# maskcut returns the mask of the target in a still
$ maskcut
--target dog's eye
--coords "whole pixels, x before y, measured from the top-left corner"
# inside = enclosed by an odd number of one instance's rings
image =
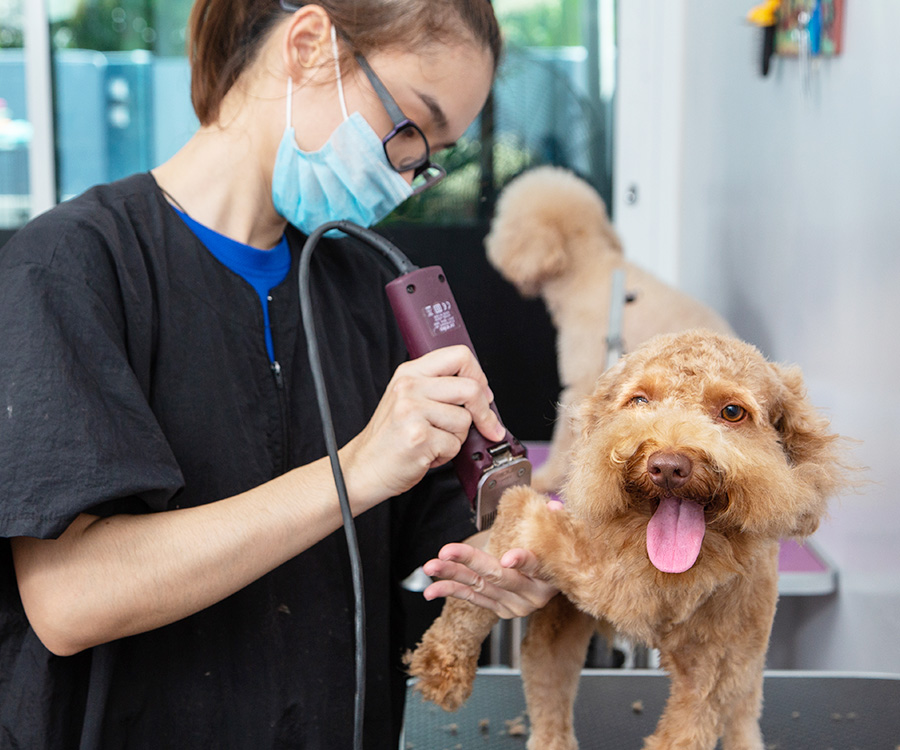
[[[747,416],[747,412],[742,406],[735,404],[730,404],[723,408],[721,415],[722,419],[730,423],[736,423],[742,421]]]
[[[648,404],[649,400],[645,395],[639,394],[632,397],[629,402],[630,405]]]

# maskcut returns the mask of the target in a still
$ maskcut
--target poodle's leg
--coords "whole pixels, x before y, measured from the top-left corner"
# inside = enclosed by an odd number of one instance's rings
[[[745,580],[745,589],[740,599],[741,605],[732,609],[742,625],[741,629],[721,631],[740,633],[739,648],[723,646],[729,652],[717,690],[717,698],[724,721],[722,750],[763,750],[764,745],[759,723],[762,710],[763,676],[766,655],[778,597],[777,546],[773,544],[767,559],[762,560],[758,574]]]
[[[419,678],[415,688],[428,700],[435,703],[446,711],[455,711],[467,700],[471,693],[482,643],[499,618],[491,611],[455,598],[448,598],[439,617],[426,632],[415,651],[406,655],[405,660],[411,676]]]
[[[576,438],[576,432],[570,412],[570,408],[575,396],[572,388],[565,388],[560,395],[560,400],[557,410],[557,418],[554,425],[546,461],[534,471],[531,486],[537,491],[543,493],[558,493],[565,480],[572,448]]]
[[[728,706],[723,707],[727,713],[722,745],[724,750],[763,750],[764,745],[759,723],[762,705],[763,677],[763,659],[757,664],[748,666],[746,677],[744,681],[745,689],[739,692]]]
[[[718,640],[709,630],[702,639],[681,643],[674,652],[662,652],[662,664],[672,677],[670,696],[655,733],[646,740],[645,750],[713,750],[719,737],[723,737],[722,750],[764,750],[758,722],[761,710],[763,668],[769,628],[761,619],[754,622],[748,614],[742,631],[736,622],[723,623],[719,633],[738,635],[739,641],[724,637]]]
[[[703,649],[711,648],[719,652],[717,661],[680,654],[678,659],[665,659],[666,667],[679,664],[672,671],[671,695],[656,731],[646,742],[644,750],[713,750],[719,737],[723,737],[722,750],[763,750],[763,743],[758,721],[760,713],[762,689],[762,659],[746,659],[714,645],[704,644]]]
[[[715,672],[701,646],[683,648],[675,655],[662,652],[662,664],[671,677],[670,695],[655,732],[645,739],[644,750],[714,750],[721,732],[721,722],[719,708],[710,697],[715,688]]]
[[[528,750],[578,750],[573,727],[573,708],[581,671],[584,665],[589,642],[597,623],[593,618],[577,609],[562,595],[558,595],[543,609],[530,615],[527,634],[522,647],[522,674],[531,727]]]

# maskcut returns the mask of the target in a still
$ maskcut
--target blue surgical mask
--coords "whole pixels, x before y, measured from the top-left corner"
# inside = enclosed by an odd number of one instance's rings
[[[292,80],[288,79],[287,102],[287,125],[278,151],[273,177],[272,192],[274,205],[279,214],[307,235],[328,221],[347,220],[367,228],[381,221],[412,193],[412,186],[390,166],[384,153],[381,140],[358,111],[348,117],[340,73],[335,33],[332,26],[332,43],[337,73],[338,92],[344,119],[331,135],[323,147],[313,152],[302,151],[297,144],[292,123]]]

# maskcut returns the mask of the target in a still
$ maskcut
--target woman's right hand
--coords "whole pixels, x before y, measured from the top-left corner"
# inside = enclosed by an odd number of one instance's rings
[[[444,464],[457,454],[472,424],[489,440],[502,440],[506,431],[490,407],[493,397],[484,374],[474,354],[465,346],[459,345],[438,349],[398,366],[374,414],[364,430],[341,451],[341,459],[350,498],[360,511],[407,490],[419,482],[430,468]]]

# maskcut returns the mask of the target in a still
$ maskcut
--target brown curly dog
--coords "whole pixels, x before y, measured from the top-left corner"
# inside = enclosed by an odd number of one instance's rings
[[[654,338],[603,375],[578,412],[581,430],[564,493],[565,510],[549,510],[546,497],[521,486],[505,493],[489,544],[495,555],[515,547],[531,548],[541,562],[543,575],[563,592],[530,618],[522,650],[522,671],[531,729],[529,750],[574,750],[573,705],[589,639],[606,622],[631,639],[657,649],[671,680],[671,693],[655,733],[645,740],[644,749],[712,750],[721,736],[724,750],[763,750],[759,726],[764,661],[777,599],[777,556],[780,537],[806,537],[817,528],[828,497],[844,484],[836,436],[807,400],[800,371],[767,362],[753,346],[710,332],[697,330]],[[407,662],[423,696],[447,710],[456,710],[470,694],[481,644],[498,618],[491,611],[451,598]]]

